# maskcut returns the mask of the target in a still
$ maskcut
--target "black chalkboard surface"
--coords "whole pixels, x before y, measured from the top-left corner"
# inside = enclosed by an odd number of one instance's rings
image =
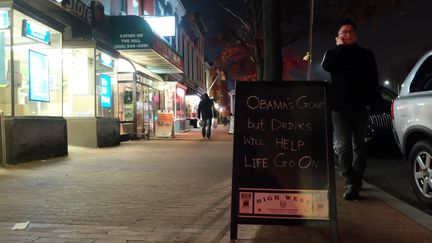
[[[331,153],[332,144],[330,111],[327,105],[328,93],[328,86],[325,82],[297,81],[289,82],[237,82],[236,86],[234,146],[233,160],[232,219],[232,225],[237,223],[252,224],[289,224],[304,220],[329,221],[333,214],[334,186],[334,172]]]

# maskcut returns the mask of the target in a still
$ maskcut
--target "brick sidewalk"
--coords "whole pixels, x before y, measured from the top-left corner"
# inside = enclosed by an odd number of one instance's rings
[[[213,133],[211,141],[202,140],[199,129],[176,134],[176,138],[130,141],[113,148],[93,149],[70,147],[70,156],[21,164],[8,168],[0,168],[0,242],[122,242],[229,242],[229,232],[231,200],[232,136],[227,133],[227,127],[219,126]],[[382,192],[366,183],[361,202],[347,202],[341,198],[343,184],[342,177],[336,176],[339,242],[409,242],[432,243],[432,231],[421,224],[432,226],[431,217],[419,213],[414,218],[410,212],[406,215],[395,208],[400,202],[391,197],[384,201],[378,196]],[[254,225],[239,225],[238,242],[252,243],[303,242],[329,242],[328,228]],[[26,230],[11,230],[15,223],[31,221]],[[407,205],[407,211],[415,211]]]

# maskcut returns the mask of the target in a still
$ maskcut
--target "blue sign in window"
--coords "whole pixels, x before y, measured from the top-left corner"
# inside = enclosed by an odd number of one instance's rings
[[[50,44],[50,30],[40,25],[30,22],[26,21],[28,20],[23,20],[23,29],[22,27],[23,36],[42,42],[46,44]]]
[[[104,66],[112,68],[113,66],[113,59],[108,55],[104,53],[100,53],[99,58],[100,56],[100,61],[101,65],[105,65]]]
[[[36,101],[49,102],[50,100],[49,91],[50,93],[49,84],[48,61],[48,59],[46,55],[30,50],[29,51],[29,99],[32,101]]]
[[[101,93],[100,91],[101,101],[101,107],[104,108],[111,108],[112,104],[111,103],[111,78],[109,75],[101,74],[100,77],[100,85]]]
[[[9,17],[9,11],[5,10],[0,10],[0,29],[5,29],[9,28],[10,24]]]

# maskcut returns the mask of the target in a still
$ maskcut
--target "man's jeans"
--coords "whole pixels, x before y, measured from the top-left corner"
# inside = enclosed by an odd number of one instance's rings
[[[207,118],[209,119],[203,119],[202,130],[202,136],[205,137],[210,138],[211,134],[212,120],[212,118]]]
[[[334,138],[336,141],[338,152],[339,165],[346,182],[346,185],[358,188],[360,188],[362,184],[363,174],[366,168],[367,157],[366,150],[365,138],[367,131],[369,111],[367,108],[363,110],[337,111],[332,111],[332,116],[334,132]]]

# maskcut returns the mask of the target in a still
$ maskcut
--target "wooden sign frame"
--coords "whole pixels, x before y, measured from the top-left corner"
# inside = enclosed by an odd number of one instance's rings
[[[335,186],[335,176],[333,156],[331,113],[328,106],[329,94],[328,83],[321,81],[296,81],[280,82],[237,82],[236,86],[234,146],[233,153],[231,220],[230,239],[237,239],[238,224],[304,225],[318,226],[325,225],[329,226],[331,242],[337,242],[337,220]]]

